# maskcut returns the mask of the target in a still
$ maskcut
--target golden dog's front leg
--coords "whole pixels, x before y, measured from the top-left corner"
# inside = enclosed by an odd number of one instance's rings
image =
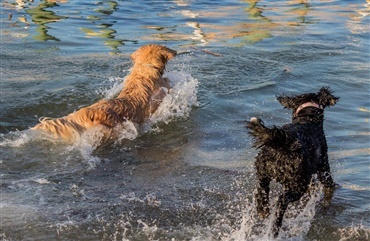
[[[156,91],[152,96],[150,102],[150,114],[153,114],[158,108],[158,107],[161,103],[164,98],[168,93],[168,89],[164,87],[162,87]]]
[[[153,114],[157,109],[160,104],[166,95],[168,94],[171,87],[171,84],[169,79],[165,77],[163,78],[161,78],[158,82],[158,88],[153,94],[151,97],[150,102],[150,114]]]
[[[171,88],[171,84],[170,80],[166,77],[160,79],[162,80],[162,81],[160,86],[163,87],[167,88],[169,90]]]

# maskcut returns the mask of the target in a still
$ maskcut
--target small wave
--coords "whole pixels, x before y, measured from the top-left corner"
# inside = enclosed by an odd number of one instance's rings
[[[362,186],[353,184],[352,185],[350,184],[341,184],[342,187],[348,189],[358,191],[370,191],[370,187],[366,186]]]
[[[33,132],[29,131],[14,131],[16,132],[11,132],[5,135],[6,134],[1,134],[0,137],[0,146],[3,147],[11,147],[16,148],[21,146],[31,141],[36,137]]]
[[[38,144],[47,142],[49,143],[53,143],[56,145],[63,143],[65,144],[65,141],[61,139],[56,139],[51,135],[42,131],[38,130],[26,129],[28,130],[16,131],[12,131],[6,134],[0,134],[0,147],[16,148],[20,148],[28,144],[37,142]]]
[[[40,178],[32,180],[36,183],[41,184],[50,184],[51,182],[44,178]]]

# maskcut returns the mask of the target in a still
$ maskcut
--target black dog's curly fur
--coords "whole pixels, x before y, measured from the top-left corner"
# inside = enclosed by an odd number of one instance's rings
[[[261,120],[254,117],[246,124],[250,134],[254,137],[253,147],[261,149],[256,158],[255,165],[259,182],[256,195],[257,211],[262,218],[269,216],[269,185],[271,180],[274,179],[283,185],[283,194],[278,197],[275,219],[272,232],[275,238],[278,236],[285,211],[289,203],[299,200],[307,190],[312,177],[315,173],[326,190],[333,190],[334,184],[330,171],[328,159],[326,138],[323,130],[324,114],[324,108],[330,106],[335,105],[339,98],[332,95],[332,91],[327,87],[322,87],[318,93],[311,93],[288,97],[284,95],[276,98],[285,108],[292,109],[292,122],[281,127],[274,126],[270,128],[265,127]]]

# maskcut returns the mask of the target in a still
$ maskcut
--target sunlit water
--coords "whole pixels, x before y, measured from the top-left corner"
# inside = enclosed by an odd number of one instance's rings
[[[275,95],[316,91],[324,85],[329,85],[341,99],[337,105],[325,111],[325,124],[331,169],[338,186],[330,203],[324,203],[321,184],[313,183],[311,190],[301,201],[289,206],[278,240],[370,240],[370,197],[369,128],[370,110],[369,21],[370,7],[367,1],[236,1],[232,0],[218,1],[23,1],[1,1],[1,39],[0,200],[0,236],[2,240],[253,240],[270,240],[271,217],[260,221],[255,212],[253,196],[256,183],[253,163],[256,152],[250,145],[251,140],[244,127],[244,121],[254,116],[262,118],[267,125],[280,125],[290,121],[290,113],[275,100]],[[102,142],[99,130],[91,130],[73,144],[53,139],[42,133],[29,130],[42,117],[60,117],[99,100],[113,98],[123,87],[124,78],[129,72],[131,65],[129,55],[139,47],[149,43],[163,44],[178,51],[178,56],[169,63],[166,74],[173,84],[171,92],[154,115],[142,127],[128,122],[116,140]],[[272,210],[281,186],[274,184],[271,205]]]

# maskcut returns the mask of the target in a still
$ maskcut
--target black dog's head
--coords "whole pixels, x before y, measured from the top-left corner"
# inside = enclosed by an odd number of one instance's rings
[[[307,107],[315,107],[314,109],[320,110],[321,113],[324,108],[335,105],[340,98],[333,95],[329,87],[322,87],[318,93],[310,93],[293,96],[278,96],[277,99],[285,108],[292,109],[293,113],[293,118],[299,114],[301,110]]]

